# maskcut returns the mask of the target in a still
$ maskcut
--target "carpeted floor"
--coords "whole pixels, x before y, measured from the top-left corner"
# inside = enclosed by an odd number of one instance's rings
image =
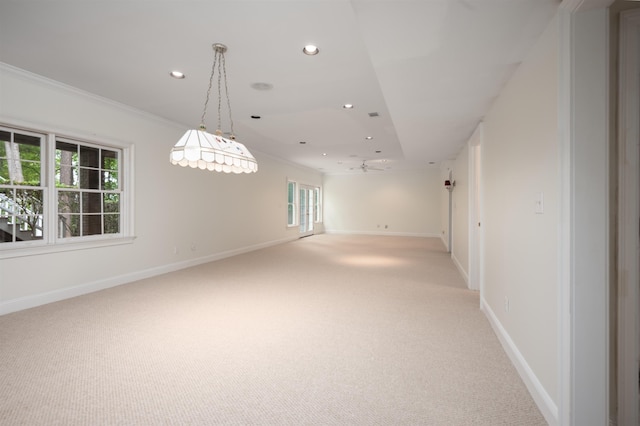
[[[60,302],[0,317],[0,425],[546,425],[544,420],[480,310],[478,294],[468,290],[439,239],[422,238],[320,235]]]

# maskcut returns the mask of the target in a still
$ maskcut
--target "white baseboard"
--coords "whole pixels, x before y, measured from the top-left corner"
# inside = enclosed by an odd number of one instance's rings
[[[91,282],[72,287],[34,295],[8,300],[0,303],[0,315],[6,314],[47,304],[125,284],[195,266],[272,246],[292,241],[298,238],[294,237],[254,245],[218,253],[202,257],[164,265],[104,279]]]
[[[502,325],[493,311],[485,300],[481,296],[481,310],[484,312],[510,360],[515,367],[545,419],[549,425],[554,426],[559,425],[558,414],[558,408],[544,388]]]
[[[438,236],[441,240],[443,244],[447,251],[449,250],[448,246],[448,242],[445,239],[445,238],[444,234],[439,234]]]
[[[467,272],[456,257],[452,251],[451,256],[452,260],[462,276],[468,288],[469,284],[469,277]]]
[[[418,233],[397,232],[379,231],[372,232],[368,231],[351,231],[337,230],[325,229],[324,233],[328,234],[341,235],[359,235],[382,236],[394,236],[413,237],[434,238],[438,238],[440,234]]]

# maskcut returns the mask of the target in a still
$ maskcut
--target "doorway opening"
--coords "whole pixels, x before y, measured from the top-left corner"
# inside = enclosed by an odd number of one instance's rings
[[[300,185],[299,190],[299,229],[300,237],[312,236],[314,232],[314,221],[316,209],[315,188],[307,185]]]

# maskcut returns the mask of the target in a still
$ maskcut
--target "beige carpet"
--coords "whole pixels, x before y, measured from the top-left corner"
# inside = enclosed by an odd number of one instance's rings
[[[0,425],[542,425],[546,424],[479,308],[479,295],[467,289],[439,239],[391,237],[319,235],[61,302],[0,317]]]

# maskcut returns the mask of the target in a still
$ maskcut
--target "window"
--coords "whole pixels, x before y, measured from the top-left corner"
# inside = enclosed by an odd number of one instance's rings
[[[322,222],[322,203],[321,190],[319,187],[315,187],[314,190],[314,198],[313,202],[314,210],[314,222],[318,223]]]
[[[0,253],[3,257],[10,256],[11,250],[38,247],[52,247],[77,242],[116,240],[130,236],[132,214],[124,207],[128,206],[123,178],[128,173],[126,165],[129,155],[129,147],[90,142],[62,137],[51,133],[39,133],[0,126]]]
[[[42,156],[44,136],[23,132],[14,132],[0,128],[0,243],[9,243],[30,240],[42,240],[44,236],[44,193]]]
[[[121,188],[119,182],[119,167],[121,152],[117,150],[90,146],[65,140],[57,140],[55,155],[55,181],[57,200],[57,238],[64,238],[108,234],[118,234],[120,230],[120,202]]]
[[[295,226],[297,222],[296,221],[297,216],[296,197],[296,192],[297,194],[296,187],[297,187],[296,182],[292,181],[288,181],[287,185],[288,191],[287,219],[287,226]]]

